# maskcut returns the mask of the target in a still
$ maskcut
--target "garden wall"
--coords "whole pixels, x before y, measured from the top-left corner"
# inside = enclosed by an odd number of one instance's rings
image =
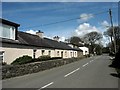
[[[26,74],[37,73],[37,72],[49,69],[63,65],[76,61],[80,60],[85,57],[80,57],[82,58],[77,58],[63,59],[51,60],[47,61],[37,62],[27,64],[21,65],[7,65],[2,67],[2,79],[11,78],[12,77],[21,76]]]

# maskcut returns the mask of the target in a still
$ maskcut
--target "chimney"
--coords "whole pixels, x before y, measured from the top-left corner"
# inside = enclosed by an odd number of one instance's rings
[[[36,35],[40,37],[41,38],[43,38],[43,34],[45,34],[39,30],[38,31],[37,33],[36,31]]]
[[[52,40],[59,41],[60,37],[56,36],[52,38],[54,39]]]

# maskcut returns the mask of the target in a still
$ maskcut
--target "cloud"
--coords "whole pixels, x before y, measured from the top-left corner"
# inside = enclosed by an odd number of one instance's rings
[[[100,24],[105,27],[110,25],[109,24],[106,20],[105,20]]]
[[[103,34],[103,38],[101,42],[102,43],[105,48],[110,41],[110,38],[109,37],[105,37]]]
[[[37,31],[31,30],[27,30],[26,33],[35,34],[36,34]]]
[[[33,30],[28,30],[24,32],[28,33],[33,34],[35,35],[37,31]],[[59,42],[60,41],[64,42],[66,38],[64,36],[60,36]],[[44,35],[44,37],[51,39],[53,39],[53,37],[52,36],[48,36]]]
[[[82,37],[86,34],[94,31],[99,32],[98,28],[97,28],[94,26],[92,26],[88,23],[82,23],[84,24],[80,24],[77,28],[74,33],[74,36],[78,36]]]
[[[60,41],[64,42],[66,38],[63,36],[58,36],[60,37],[59,40]],[[53,40],[53,37],[49,36],[45,36],[45,37]]]
[[[66,38],[62,36],[61,38],[60,36],[60,41],[64,42]]]
[[[80,19],[84,21],[88,21],[89,19],[93,18],[93,14],[88,14],[84,13],[80,15]]]

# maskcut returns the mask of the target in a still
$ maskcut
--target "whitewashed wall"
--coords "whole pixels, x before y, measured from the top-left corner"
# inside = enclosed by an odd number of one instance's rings
[[[34,56],[33,55],[33,50],[31,49],[25,49],[11,48],[3,48],[1,49],[5,51],[4,54],[4,62],[6,62],[8,64],[12,63],[15,59],[24,55]]]
[[[16,58],[21,57],[24,55],[27,55],[33,57],[33,49],[29,49],[19,48],[7,48],[3,47],[2,50],[6,51],[4,53],[4,62],[6,62],[8,64],[12,63]],[[77,57],[77,51],[68,50],[64,50],[56,49],[55,50],[51,49],[37,49],[35,53],[35,58],[39,58],[37,57],[44,55],[49,55],[49,53],[51,57],[59,57],[68,58]],[[42,55],[42,50],[44,50],[44,52]],[[63,56],[62,54],[63,51]],[[49,52],[50,50],[50,54]]]
[[[86,47],[78,47],[83,51],[83,55],[88,55],[89,53],[89,49]]]

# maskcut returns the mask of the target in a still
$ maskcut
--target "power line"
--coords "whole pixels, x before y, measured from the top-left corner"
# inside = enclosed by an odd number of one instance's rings
[[[85,18],[90,16],[85,16],[83,17],[78,17],[70,19],[59,21],[50,23],[42,24],[38,26],[39,25],[35,26],[34,26],[22,28],[21,29],[29,28],[40,27],[44,26],[53,25],[55,24],[67,22],[75,20]],[[101,14],[109,12],[108,9],[107,11],[103,11],[98,13],[92,14],[91,15],[91,16],[95,16]],[[82,21],[81,25],[83,23]]]

